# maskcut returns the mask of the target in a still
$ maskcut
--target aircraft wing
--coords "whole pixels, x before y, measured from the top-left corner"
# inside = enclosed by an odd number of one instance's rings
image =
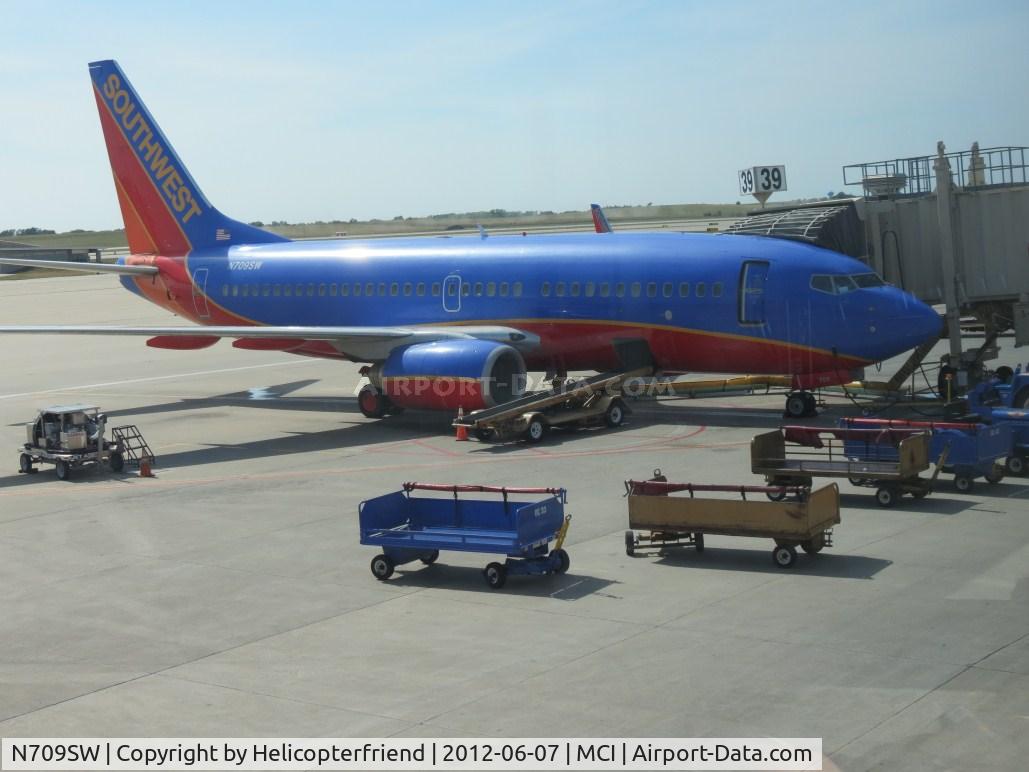
[[[295,341],[298,346],[307,341],[327,342],[351,358],[363,361],[382,361],[395,347],[441,340],[482,339],[508,344],[520,349],[531,349],[539,344],[538,336],[514,328],[499,326],[328,327],[322,326],[206,326],[184,327],[127,327],[56,325],[25,326],[0,326],[0,334],[104,335],[125,336],[143,336],[151,338],[150,344],[162,348],[201,348],[211,345],[221,338],[233,338],[241,343],[240,348],[288,349],[290,341]]]

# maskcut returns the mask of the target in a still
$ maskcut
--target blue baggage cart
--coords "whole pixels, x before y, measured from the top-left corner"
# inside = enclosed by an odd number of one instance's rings
[[[1002,368],[998,368],[998,377],[981,382],[966,395],[967,407],[984,421],[993,425],[1009,425],[1012,432],[1012,444],[1006,460],[1006,470],[1016,476],[1023,476],[1029,468],[1029,373],[1022,372],[1020,364],[1015,370],[1000,375]]]
[[[850,440],[846,451],[850,457],[866,457],[870,455],[883,458],[896,453],[896,435],[930,431],[929,460],[942,467],[943,471],[954,474],[954,486],[960,492],[971,492],[975,479],[981,477],[991,484],[999,482],[1003,477],[1003,460],[1010,454],[1014,440],[1011,425],[1001,424],[992,425],[966,422],[945,422],[887,419],[857,418],[842,418],[838,424],[844,428],[873,430],[865,440]]]
[[[517,488],[493,486],[405,483],[402,490],[362,502],[359,507],[360,543],[383,547],[383,552],[371,561],[371,571],[380,582],[389,579],[396,566],[418,560],[427,565],[434,563],[442,550],[501,554],[506,556],[505,562],[490,562],[484,570],[485,581],[493,589],[502,588],[508,575],[540,575],[567,571],[570,559],[562,546],[571,518],[563,511],[568,497],[564,488]],[[500,500],[460,498],[463,493],[500,493]],[[451,494],[445,497],[413,495],[417,491]],[[533,501],[515,501],[511,496],[536,495]]]

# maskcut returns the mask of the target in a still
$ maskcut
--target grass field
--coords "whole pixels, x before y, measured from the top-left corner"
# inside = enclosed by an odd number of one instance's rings
[[[434,231],[474,229],[478,223],[487,228],[512,228],[575,225],[589,225],[591,221],[589,210],[552,213],[486,211],[412,218],[350,222],[335,221],[298,224],[264,225],[266,229],[292,239],[327,237],[343,232],[350,236],[374,234],[401,234]],[[683,204],[605,208],[606,213],[613,226],[617,227],[618,223],[663,220],[693,219],[742,216],[754,207],[753,203],[731,204]],[[37,246],[59,248],[111,248],[127,246],[124,230],[80,231],[50,235],[5,237],[17,242]]]

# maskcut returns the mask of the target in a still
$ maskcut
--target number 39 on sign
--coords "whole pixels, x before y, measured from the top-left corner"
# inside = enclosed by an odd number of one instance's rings
[[[740,170],[738,174],[739,186],[739,191],[741,195],[778,192],[787,190],[784,165],[777,166],[757,166]]]

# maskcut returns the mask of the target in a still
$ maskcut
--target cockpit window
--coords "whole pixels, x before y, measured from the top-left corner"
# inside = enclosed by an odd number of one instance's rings
[[[868,273],[864,274],[859,274],[852,276],[852,278],[859,288],[874,287],[884,286],[886,284],[881,277],[874,273]]]
[[[884,286],[885,282],[875,272],[851,275],[812,275],[810,282],[811,288],[825,293],[838,295],[847,293],[864,288]]]
[[[810,286],[816,290],[832,294],[834,290],[831,277],[826,275],[814,275],[811,279]]]

